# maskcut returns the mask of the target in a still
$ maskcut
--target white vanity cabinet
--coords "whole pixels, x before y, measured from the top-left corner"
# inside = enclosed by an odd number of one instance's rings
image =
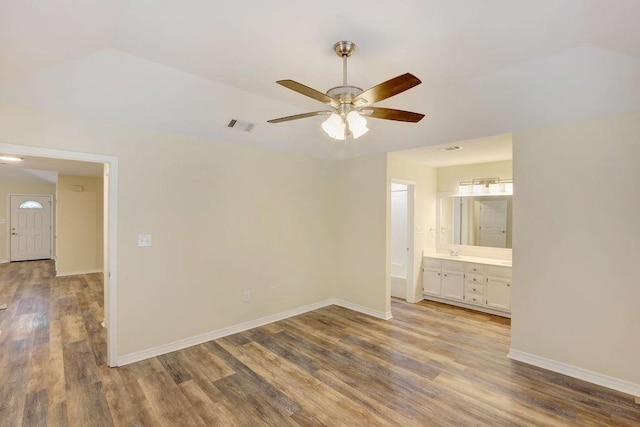
[[[462,263],[450,261],[442,261],[442,273],[441,277],[442,285],[442,297],[451,299],[460,300],[464,300],[464,267]]]
[[[433,258],[423,258],[423,293],[426,295],[440,296],[442,287],[441,280],[441,261]]]
[[[434,257],[424,257],[423,262],[423,276],[424,298],[452,304],[487,312],[503,316],[510,317],[511,303],[511,267],[496,264],[502,262],[494,260],[485,260],[474,257],[472,262],[464,260],[456,261]]]
[[[492,266],[487,266],[487,278],[486,301],[487,306],[496,309],[510,312],[511,308],[511,289],[512,275],[511,268]]]
[[[464,300],[464,264],[456,261],[444,261],[432,258],[424,258],[423,267],[423,294],[457,300]]]
[[[485,266],[480,264],[465,263],[465,293],[464,298],[466,302],[473,304],[477,304],[481,305],[485,304],[485,287],[486,283]]]

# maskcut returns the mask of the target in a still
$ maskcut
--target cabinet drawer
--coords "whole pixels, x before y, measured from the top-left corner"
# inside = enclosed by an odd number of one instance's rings
[[[423,267],[431,268],[440,269],[442,261],[438,259],[425,257],[424,259],[423,257]]]
[[[466,265],[462,262],[454,261],[442,261],[442,269],[445,270],[457,272],[464,272],[464,265]]]
[[[484,274],[485,272],[485,267],[487,266],[480,264],[468,263],[467,262],[465,271],[468,273]]]
[[[487,274],[488,276],[499,277],[511,278],[512,276],[512,268],[510,267],[491,266],[487,266]]]
[[[480,274],[470,273],[466,273],[465,278],[466,276],[466,282],[469,283],[474,283],[481,284],[485,282],[485,276],[484,276]]]
[[[472,294],[479,294],[484,295],[484,285],[480,284],[472,283],[467,282],[465,285],[465,295]]]
[[[480,304],[484,304],[484,297],[482,294],[470,293],[465,295],[465,301],[469,302],[470,303]]]

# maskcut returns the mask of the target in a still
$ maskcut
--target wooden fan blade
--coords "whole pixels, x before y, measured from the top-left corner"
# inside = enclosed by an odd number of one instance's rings
[[[323,111],[319,111],[300,114],[289,116],[279,118],[270,120],[268,120],[268,123],[277,123],[294,120],[311,117],[321,115],[329,115],[333,113],[333,111],[325,110]]]
[[[378,102],[403,92],[420,84],[421,80],[409,73],[406,73],[377,85],[367,90],[353,99],[352,103],[357,106],[364,102],[368,105]]]
[[[377,107],[365,107],[360,113],[365,116],[381,119],[392,120],[397,121],[417,123],[425,116],[424,114],[401,110]]]
[[[340,104],[336,101],[330,97],[325,94],[307,86],[292,80],[281,80],[276,82],[276,83],[301,94],[319,101],[323,103],[331,106],[337,108]]]

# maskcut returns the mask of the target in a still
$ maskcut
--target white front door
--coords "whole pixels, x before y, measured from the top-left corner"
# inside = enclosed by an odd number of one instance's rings
[[[487,247],[506,248],[507,209],[507,200],[498,200],[496,201],[479,201],[479,245]]]
[[[10,218],[10,261],[19,261],[51,258],[51,196],[10,195],[10,202],[11,211]]]

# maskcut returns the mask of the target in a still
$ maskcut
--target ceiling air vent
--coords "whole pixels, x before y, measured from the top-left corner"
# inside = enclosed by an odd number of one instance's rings
[[[451,146],[447,147],[439,148],[440,151],[454,151],[462,149],[462,147],[460,146]]]
[[[252,130],[254,128],[255,124],[245,121],[237,119],[231,119],[226,122],[226,127],[241,131],[248,132]]]

